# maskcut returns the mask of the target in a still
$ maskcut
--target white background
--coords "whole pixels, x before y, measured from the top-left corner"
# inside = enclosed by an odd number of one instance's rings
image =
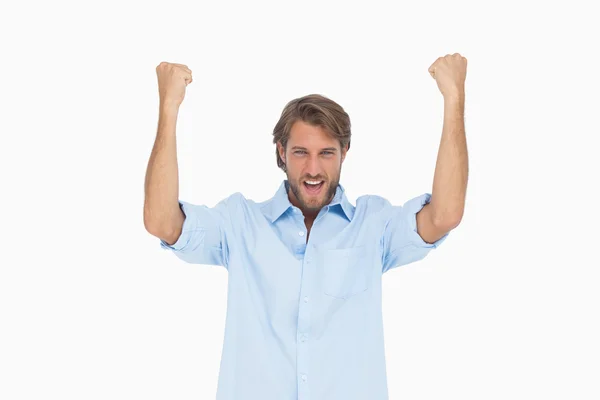
[[[585,1],[559,7],[543,2],[367,2],[226,2],[84,2],[39,2],[1,7],[1,132],[0,379],[0,399],[207,399],[215,397],[225,318],[227,273],[223,267],[186,264],[161,247],[143,227],[144,176],[158,125],[157,65],[162,61],[186,64],[194,72],[177,123],[181,199],[211,206],[235,191],[259,202],[272,196],[285,175],[276,166],[272,130],[287,101],[311,93],[321,93],[340,103],[351,116],[353,137],[341,180],[352,203],[361,194],[380,194],[396,205],[431,189],[442,125],[443,99],[427,69],[438,57],[457,52],[468,59],[465,115],[470,168],[465,215],[461,223],[442,246],[422,260],[384,274],[384,318],[390,399],[600,399],[600,263],[598,259],[598,149],[600,94],[597,15]]]

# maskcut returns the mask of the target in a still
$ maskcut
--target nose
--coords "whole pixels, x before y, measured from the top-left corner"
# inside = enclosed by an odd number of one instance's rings
[[[306,174],[315,177],[319,175],[322,169],[320,164],[320,160],[318,156],[312,156],[308,158],[306,166]]]

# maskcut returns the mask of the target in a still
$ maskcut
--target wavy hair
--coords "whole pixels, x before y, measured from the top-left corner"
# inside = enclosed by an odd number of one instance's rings
[[[311,94],[291,100],[284,108],[278,121],[273,130],[273,144],[280,142],[284,149],[286,148],[290,135],[291,128],[295,122],[300,120],[311,125],[321,127],[334,138],[338,139],[342,149],[347,145],[350,149],[351,129],[351,125],[349,116],[340,105],[325,96],[317,94]],[[287,167],[280,156],[276,146],[275,152],[276,154],[277,165],[285,172]]]

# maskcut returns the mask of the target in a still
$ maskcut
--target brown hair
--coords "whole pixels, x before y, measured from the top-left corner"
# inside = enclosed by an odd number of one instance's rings
[[[351,135],[351,125],[349,116],[339,104],[324,96],[317,94],[311,94],[289,101],[285,107],[273,131],[273,143],[281,142],[281,145],[286,149],[292,125],[296,122],[300,120],[315,126],[319,126],[326,130],[331,136],[338,139],[342,149],[347,145],[349,150]],[[286,167],[276,147],[276,156],[278,167],[286,172]]]

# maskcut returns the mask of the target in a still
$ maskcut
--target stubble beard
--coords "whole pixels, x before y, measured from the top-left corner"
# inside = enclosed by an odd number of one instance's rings
[[[304,193],[299,186],[305,184],[303,183],[304,177],[299,183],[295,181],[290,179],[289,175],[287,176],[290,187],[296,198],[299,202],[302,208],[311,211],[317,211],[330,202],[336,192],[337,187],[339,183],[339,176],[334,179],[335,180],[329,181],[325,180],[323,184],[325,186],[326,184],[325,196],[320,197],[315,203],[315,200],[308,200],[304,197]]]

